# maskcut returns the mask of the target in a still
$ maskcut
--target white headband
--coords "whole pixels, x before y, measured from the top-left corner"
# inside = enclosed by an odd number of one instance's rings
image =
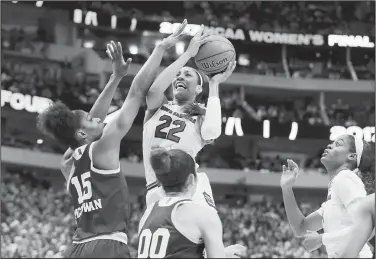
[[[359,167],[361,159],[361,157],[363,152],[364,144],[362,138],[354,136],[355,135],[351,135],[354,137],[355,142],[355,146],[357,157],[357,167]]]
[[[203,86],[203,80],[202,75],[198,72],[199,71],[193,68],[198,75],[200,80],[200,86]]]

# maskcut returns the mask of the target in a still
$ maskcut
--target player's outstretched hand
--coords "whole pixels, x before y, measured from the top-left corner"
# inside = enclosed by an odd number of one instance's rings
[[[319,248],[323,245],[322,240],[322,235],[316,232],[311,232],[303,237],[303,241],[302,244],[307,251],[311,252],[318,249]]]
[[[223,73],[217,74],[210,78],[209,76],[209,82],[211,82],[219,84],[225,82],[230,76],[233,72],[236,67],[236,61],[233,61],[229,63],[226,69]]]
[[[207,42],[210,38],[208,37],[212,34],[208,31],[209,32],[204,33],[204,29],[205,29],[204,25],[201,25],[200,29],[191,40],[186,52],[190,57],[192,57],[196,56],[199,50],[200,46]]]
[[[167,38],[163,39],[161,43],[159,45],[165,49],[166,50],[174,46],[175,46],[175,44],[185,36],[184,31],[187,25],[187,21],[185,18],[184,20],[177,30],[169,36]]]
[[[231,245],[225,248],[225,252],[226,258],[245,258],[246,256],[246,247],[239,244],[234,244],[236,245]]]
[[[280,184],[282,188],[285,187],[292,187],[295,182],[295,181],[299,175],[299,168],[297,164],[292,160],[288,159],[287,161],[288,165],[287,169],[285,165],[283,165],[283,170],[282,175],[280,180]]]
[[[110,42],[112,43],[108,44],[107,43],[107,48],[106,52],[109,57],[112,61],[112,66],[113,74],[115,77],[122,78],[127,75],[130,64],[132,60],[131,58],[128,58],[126,62],[125,61],[123,55],[122,47],[120,42],[117,43],[117,44],[113,41]]]

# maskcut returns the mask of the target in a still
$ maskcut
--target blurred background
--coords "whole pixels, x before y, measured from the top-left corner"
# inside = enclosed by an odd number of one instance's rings
[[[1,215],[1,257],[61,257],[73,234],[75,224],[70,199],[64,188],[64,180],[59,170],[59,162],[64,150],[40,134],[35,128],[36,116],[50,101],[61,100],[73,109],[79,108],[88,111],[105,85],[111,73],[111,63],[105,54],[106,44],[111,40],[122,42],[125,57],[132,57],[133,61],[128,76],[124,78],[114,98],[111,113],[121,106],[133,78],[159,41],[172,32],[178,23],[187,18],[190,25],[186,33],[192,35],[200,24],[228,38],[236,48],[238,65],[231,78],[220,87],[223,121],[222,135],[215,143],[204,148],[197,159],[202,171],[207,172],[211,181],[216,203],[224,226],[224,238],[226,245],[240,243],[248,247],[248,257],[327,257],[324,248],[311,253],[306,252],[298,239],[293,236],[284,211],[279,184],[281,167],[288,157],[296,162],[304,170],[296,185],[295,192],[302,210],[307,214],[318,208],[326,198],[328,179],[319,160],[324,148],[337,136],[346,132],[363,136],[366,141],[375,143],[375,30],[375,3],[371,1],[285,2],[114,2],[107,1],[89,2],[2,1],[1,6],[1,49],[1,145],[2,162]],[[123,172],[127,178],[132,200],[132,217],[129,236],[132,252],[136,251],[138,221],[144,209],[145,180],[142,163],[141,136],[144,109],[140,109],[134,124],[122,143],[121,155]],[[183,53],[190,39],[188,35],[165,55],[162,66],[167,66]],[[199,100],[206,102],[207,85]]]

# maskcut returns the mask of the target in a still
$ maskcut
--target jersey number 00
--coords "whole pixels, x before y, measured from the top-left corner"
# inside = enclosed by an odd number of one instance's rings
[[[138,254],[138,258],[162,258],[166,256],[166,253],[170,236],[169,230],[165,228],[158,228],[153,234],[150,229],[144,229],[141,233],[139,237]]]

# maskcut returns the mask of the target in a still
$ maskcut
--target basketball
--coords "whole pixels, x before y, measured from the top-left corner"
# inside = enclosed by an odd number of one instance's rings
[[[235,59],[236,55],[235,49],[231,42],[223,36],[218,35],[210,36],[210,41],[202,45],[194,59],[198,69],[205,73],[207,75],[211,75],[223,72],[227,67],[229,63]]]

